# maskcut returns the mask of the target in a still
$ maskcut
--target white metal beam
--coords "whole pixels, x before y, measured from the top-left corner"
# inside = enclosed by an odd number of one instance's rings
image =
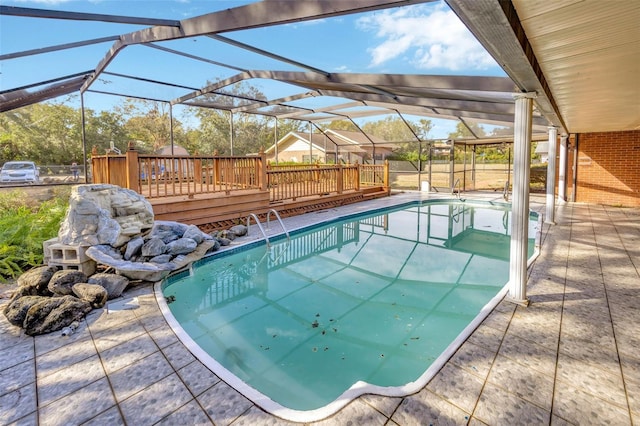
[[[116,42],[104,58],[99,62],[91,79],[83,86],[82,91],[86,90],[118,53],[123,48],[128,45],[139,44],[178,39],[225,32],[307,21],[414,4],[430,2],[435,0],[309,0],[301,1],[279,0],[266,0],[195,17],[180,21],[180,26],[155,26],[121,36],[121,40]]]
[[[445,0],[449,6],[517,85],[522,92],[535,92],[537,96],[535,102],[538,110],[548,119],[550,124],[560,128],[566,133],[566,127],[543,74],[523,29],[514,7],[510,1],[496,0]]]

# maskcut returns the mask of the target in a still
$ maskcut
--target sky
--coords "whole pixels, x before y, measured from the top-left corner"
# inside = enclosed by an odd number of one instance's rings
[[[436,1],[412,6],[299,23],[225,33],[224,36],[329,72],[506,76],[502,70],[475,39],[444,2]],[[0,15],[0,55],[136,31],[145,27],[120,24],[20,17]],[[35,0],[0,0],[0,5],[56,10],[180,20],[253,2],[246,0],[127,0]],[[121,51],[107,69],[112,72],[132,74],[148,78],[196,88],[204,86],[206,82],[235,75],[238,71],[177,57],[158,50],[135,45]],[[108,42],[79,48],[0,61],[0,91],[94,69],[114,42]],[[162,43],[165,47],[178,49],[223,63],[249,69],[300,70],[291,65],[238,49],[205,36]],[[93,89],[119,91],[133,90],[141,96],[169,100],[191,91],[187,89],[169,89],[112,76],[103,76]],[[118,97],[88,93],[84,101],[88,108],[106,110],[122,100]],[[256,85],[269,97],[280,94],[286,96],[300,89],[257,80]]]

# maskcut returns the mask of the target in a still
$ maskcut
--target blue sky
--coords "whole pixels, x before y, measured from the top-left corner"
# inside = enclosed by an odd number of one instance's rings
[[[227,33],[224,36],[329,72],[430,74],[505,76],[503,72],[446,5],[442,1],[301,23]],[[4,54],[131,32],[145,27],[107,23],[0,16],[0,54]],[[245,4],[252,1],[192,0],[129,1],[111,0],[72,1],[58,0],[18,1],[0,0],[1,5],[115,15],[147,17],[179,20]],[[122,50],[107,70],[131,74],[134,69],[136,75],[201,88],[208,81],[231,76],[237,71],[176,57],[148,47],[135,46]],[[109,42],[96,45],[22,58],[0,61],[0,91],[62,76],[93,69],[104,56],[113,43]],[[293,66],[234,48],[206,37],[165,42],[163,46],[181,50],[221,62],[251,69],[294,70]],[[103,76],[102,87],[117,90],[134,87],[141,94],[168,100],[186,93],[180,89],[165,89],[159,94],[157,88],[112,77]],[[101,109],[121,100],[116,97],[108,101],[105,95],[87,94],[88,108]],[[286,88],[255,82],[270,97],[270,91],[286,93]]]

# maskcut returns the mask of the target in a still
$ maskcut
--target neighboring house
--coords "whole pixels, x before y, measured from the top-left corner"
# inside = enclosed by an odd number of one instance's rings
[[[189,156],[189,152],[183,147],[175,144],[173,146],[173,153],[171,145],[167,145],[157,149],[155,152],[156,155],[166,155],[185,156]]]
[[[339,130],[327,130],[323,133],[312,133],[310,142],[310,134],[302,132],[290,132],[265,151],[268,161],[275,162],[292,162],[305,163],[316,162],[333,164],[337,162],[346,163],[373,163],[373,157],[375,152],[375,162],[381,162],[393,152],[393,146],[380,138],[372,137],[371,140],[359,132]]]
[[[152,178],[169,175],[181,174],[185,176],[192,172],[190,164],[193,164],[187,159],[173,159],[173,165],[171,159],[159,157],[152,160],[148,163],[144,160],[141,164],[142,169],[141,176],[144,179],[148,173]],[[173,144],[173,150],[171,145],[164,146],[157,149],[156,150],[153,155],[162,156],[190,156],[189,152],[184,147]]]

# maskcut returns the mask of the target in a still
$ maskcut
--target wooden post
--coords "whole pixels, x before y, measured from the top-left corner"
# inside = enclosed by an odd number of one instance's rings
[[[138,167],[138,153],[135,149],[133,142],[129,142],[127,150],[125,154],[126,182],[127,189],[138,191],[139,187],[139,183],[140,175]]]
[[[205,181],[203,181],[203,176],[202,159],[197,157],[197,152],[195,157],[193,161],[194,165],[194,186],[197,182],[201,184]]]
[[[361,166],[357,160],[355,164],[356,168],[356,175],[355,190],[358,191],[360,190],[361,184],[360,186],[361,177],[361,173],[362,171]]]
[[[262,191],[267,191],[267,166],[266,155],[263,150],[261,150],[260,157],[260,161],[258,165],[258,169],[256,173],[260,178],[259,186]]]
[[[102,162],[97,158],[98,154],[97,146],[93,145],[91,152],[91,158],[92,180],[93,183],[105,183],[102,181],[103,177]]]
[[[343,166],[340,162],[340,164],[338,164],[338,169],[336,185],[337,187],[336,189],[338,194],[341,194],[343,191]]]
[[[389,196],[390,193],[390,186],[389,165],[389,161],[385,159],[383,171],[383,184],[386,191]]]

